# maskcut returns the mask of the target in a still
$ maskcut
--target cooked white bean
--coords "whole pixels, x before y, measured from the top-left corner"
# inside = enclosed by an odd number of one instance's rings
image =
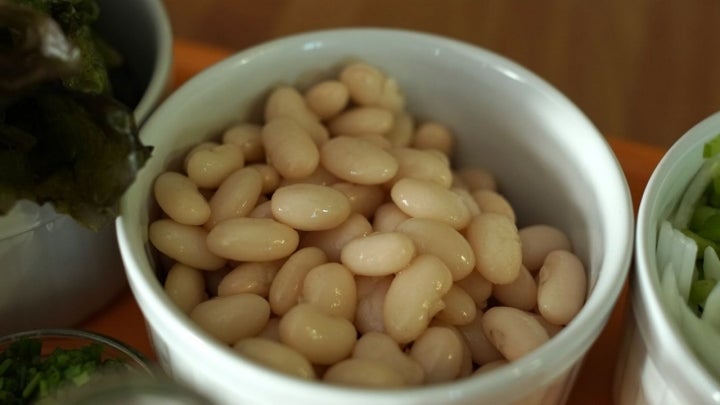
[[[391,197],[393,201],[400,209],[411,217],[436,219],[447,223],[456,229],[462,229],[467,226],[471,218],[469,210],[463,202],[461,197],[448,189],[432,181],[408,178],[404,178],[395,183],[391,190]]]
[[[474,270],[475,264],[475,256],[470,244],[463,235],[447,223],[433,219],[423,218],[409,218],[396,226],[396,231],[409,236],[416,245],[418,253],[432,254],[443,260],[452,274],[453,280],[457,281],[464,278]]]
[[[302,292],[300,298],[300,302],[308,303],[325,313],[329,315],[342,317],[351,321],[354,319],[357,301],[357,291],[353,275],[348,268],[338,263],[331,262],[319,265],[311,269],[307,274],[303,282]]]
[[[421,365],[415,360],[402,351],[399,345],[391,337],[386,334],[377,332],[370,332],[362,335],[357,341],[352,354],[352,358],[361,358],[373,360],[383,363],[399,372],[407,385],[421,385],[424,381],[425,373]]]
[[[278,117],[266,123],[262,129],[261,138],[268,162],[285,178],[300,178],[308,176],[315,171],[319,163],[319,150],[306,130],[290,118]]]
[[[432,181],[439,184],[445,188],[450,188],[452,181],[452,173],[445,161],[440,159],[432,153],[427,151],[405,147],[402,148],[399,147],[388,150],[395,158],[399,165],[397,173],[390,183],[391,185],[403,178],[412,178]]]
[[[358,300],[356,308],[355,323],[358,332],[362,333],[375,332],[384,333],[385,329],[384,322],[384,307],[385,297],[393,279],[393,276],[378,277],[356,276],[356,285],[358,289]]]
[[[478,375],[486,373],[496,369],[509,363],[507,360],[503,359],[499,359],[482,365],[478,368],[475,370],[474,375]]]
[[[448,127],[436,122],[428,121],[419,125],[414,134],[412,147],[419,149],[434,149],[442,151],[447,156],[451,155],[454,144],[453,136]]]
[[[320,123],[318,118],[308,107],[301,93],[293,87],[287,86],[279,86],[271,92],[266,101],[264,115],[266,123],[280,117],[291,119],[304,129],[316,145],[321,145],[328,139],[329,135],[327,129]]]
[[[485,308],[487,304],[487,300],[492,296],[492,292],[494,287],[492,283],[486,279],[477,271],[472,271],[464,278],[456,281],[456,285],[464,289],[472,298],[478,308]]]
[[[320,151],[320,159],[322,164],[326,169],[339,178],[353,183],[370,185],[383,183],[393,178],[398,171],[398,163],[392,155],[380,147],[364,139],[347,136],[337,136],[324,144]]]
[[[201,302],[207,299],[207,294],[205,290],[205,281],[201,270],[195,269],[180,263],[175,263],[168,272],[163,286],[164,290],[172,302],[185,314],[189,314],[191,310]]]
[[[194,268],[205,270],[217,270],[223,267],[226,263],[226,259],[210,250],[206,244],[206,240],[208,235],[207,231],[201,227],[197,226],[181,224],[169,219],[160,219],[150,224],[148,232],[149,239],[153,246],[170,258]]]
[[[267,200],[255,206],[255,207],[247,216],[251,218],[258,218],[275,219],[272,212],[271,201]]]
[[[239,146],[243,154],[245,162],[260,162],[264,160],[265,154],[261,139],[261,126],[253,123],[241,123],[232,126],[223,132],[222,138],[222,142],[233,144]]]
[[[397,232],[377,232],[366,236],[353,239],[344,246],[341,251],[341,262],[351,270],[354,274],[368,276],[383,276],[395,273],[407,266],[415,255],[416,249],[413,240],[405,234]]]
[[[519,230],[522,248],[523,264],[533,273],[537,272],[542,265],[548,253],[554,250],[561,250],[572,251],[572,245],[566,234],[558,228],[544,224],[537,224],[524,227]]]
[[[253,361],[279,372],[289,375],[305,379],[316,379],[314,368],[311,363],[301,354],[296,350],[284,344],[268,339],[257,337],[251,337],[239,341],[233,345],[233,350],[245,357]]]
[[[483,313],[479,310],[476,316],[469,324],[456,326],[457,328],[464,337],[472,356],[473,361],[480,366],[497,360],[504,359],[503,355],[497,349],[490,341],[484,331],[482,321]]]
[[[341,192],[331,187],[306,183],[299,183],[278,188],[273,194],[271,200],[271,205],[274,217],[279,221],[288,225],[298,230],[309,231],[325,230],[337,227],[347,219],[352,211],[348,198]]]
[[[513,282],[506,284],[498,284],[493,287],[492,295],[503,305],[512,307],[527,311],[533,310],[537,306],[538,287],[533,276],[525,266],[521,266],[518,276]]]
[[[507,215],[511,220],[512,222],[516,222],[516,215],[511,205],[507,199],[496,191],[485,189],[478,189],[471,193],[472,197],[482,212],[494,212]]]
[[[584,305],[587,286],[587,279],[584,266],[577,256],[570,252],[563,250],[555,250],[548,254],[538,274],[538,291],[537,296],[538,310],[543,317],[550,322],[557,325],[565,325],[571,321]]]
[[[482,211],[477,203],[473,197],[467,189],[460,187],[451,187],[450,190],[454,193],[458,195],[467,208],[469,212],[471,217],[474,216],[479,215]]]
[[[264,163],[255,163],[246,167],[252,168],[258,171],[262,180],[262,194],[268,194],[274,192],[279,186],[281,181],[279,172],[272,166]]]
[[[519,274],[522,263],[520,240],[516,226],[506,215],[489,212],[473,217],[466,231],[467,237],[475,255],[476,261],[476,268],[482,276],[494,284],[508,284],[515,280]]]
[[[372,217],[373,219],[373,229],[380,232],[390,231],[394,231],[399,224],[411,217],[398,208],[396,204],[392,202],[386,202],[378,207]]]
[[[385,139],[387,139],[392,147],[409,147],[413,141],[414,128],[415,124],[413,117],[411,115],[404,112],[397,112],[394,116],[393,125],[388,132],[384,134]]]
[[[261,296],[267,299],[269,292],[270,286],[276,274],[284,262],[284,260],[278,260],[266,262],[245,262],[241,263],[225,275],[218,285],[217,296],[224,296],[242,293],[253,293]]]
[[[255,169],[246,167],[238,170],[231,174],[221,183],[216,191],[209,201],[209,206],[211,209],[211,213],[208,219],[206,227],[211,229],[220,222],[230,218],[234,218],[247,216],[257,204],[262,192],[262,179],[259,171]]]
[[[462,352],[461,364],[459,373],[456,379],[464,378],[472,374],[474,366],[472,358],[472,354],[463,334],[459,331],[458,326],[452,325],[435,317],[431,322],[429,326],[432,327],[442,327],[451,330],[456,335],[459,342],[461,342]]]
[[[303,235],[301,242],[301,247],[316,246],[323,250],[327,256],[329,261],[339,262],[342,248],[350,241],[356,238],[368,235],[372,232],[372,226],[366,218],[360,214],[356,213],[351,213],[347,220],[338,226],[334,228],[327,230],[308,232]]]
[[[337,80],[326,80],[312,86],[305,92],[304,97],[308,108],[312,111],[322,120],[332,118],[344,110],[348,103],[350,98],[349,90],[345,84]]]
[[[205,331],[219,340],[227,344],[232,344],[244,338],[254,336],[264,328],[270,316],[270,308],[268,302],[263,298],[255,294],[244,293],[229,296],[212,298],[197,305],[190,313],[190,318],[195,322]]]
[[[457,174],[467,186],[470,192],[480,189],[487,189],[497,191],[498,187],[495,178],[487,169],[466,167],[458,170]]]
[[[399,343],[407,343],[416,339],[427,327],[433,316],[444,308],[443,297],[452,286],[452,275],[443,262],[435,256],[426,254],[417,257],[404,269],[396,274],[386,294],[383,311],[385,331]]]
[[[233,172],[244,166],[245,162],[242,151],[239,146],[232,144],[222,144],[206,149],[197,150],[188,156],[186,170],[188,177],[200,187],[205,188],[217,188],[225,178]]]
[[[477,309],[472,297],[464,290],[457,285],[453,284],[449,291],[443,296],[444,308],[436,314],[436,318],[454,326],[461,325],[465,325],[471,322],[476,317]]]
[[[243,218],[232,218],[219,223],[207,234],[206,244],[208,249],[218,256],[237,261],[270,261],[288,257],[297,248],[299,241],[299,236],[296,230],[286,225],[271,219],[241,217]]]
[[[344,193],[350,202],[351,210],[369,218],[385,200],[385,193],[380,186],[370,185],[364,185],[347,182],[339,182],[331,185],[333,188]]]
[[[425,381],[429,384],[450,381],[456,378],[460,373],[463,357],[463,348],[462,343],[458,336],[451,330],[447,328],[434,326],[427,329],[415,340],[410,350],[410,357],[414,359],[421,365],[425,372]]]
[[[373,107],[353,107],[345,111],[328,121],[328,128],[331,134],[336,135],[345,135],[378,134],[385,134],[392,128],[394,117],[391,111],[383,108]]]
[[[356,330],[353,324],[343,317],[327,315],[310,304],[300,303],[288,311],[280,320],[279,329],[282,342],[298,351],[314,364],[329,365],[336,363],[350,356],[356,340]]]
[[[308,176],[299,178],[282,178],[280,182],[279,186],[284,186],[301,183],[306,183],[325,186],[330,186],[336,183],[342,181],[331,173],[321,165],[318,165],[315,171]]]
[[[373,66],[363,62],[354,62],[344,67],[339,74],[339,80],[345,84],[353,101],[358,104],[363,105],[376,105],[380,99],[383,93],[383,89],[385,85],[386,77],[380,70]]]
[[[323,251],[316,247],[307,247],[296,251],[285,261],[276,274],[271,284],[269,292],[269,300],[272,311],[278,315],[282,315],[299,302],[299,298],[302,292],[304,280],[309,271],[313,268],[327,262],[327,257]]]
[[[515,308],[500,306],[496,306],[487,310],[482,317],[483,330],[490,341],[503,355],[507,360],[512,361],[517,359],[532,351],[547,341],[549,337],[545,329],[530,313]]]
[[[158,204],[165,214],[172,219],[179,223],[189,225],[201,225],[205,223],[211,214],[211,210],[205,198],[199,191],[196,184],[190,179],[184,175],[176,172],[169,171],[161,174],[157,177],[154,183],[154,196]]]
[[[339,362],[328,368],[323,377],[324,381],[335,384],[371,388],[399,388],[405,386],[404,378],[399,372],[382,362],[374,360],[361,358],[351,358]]]

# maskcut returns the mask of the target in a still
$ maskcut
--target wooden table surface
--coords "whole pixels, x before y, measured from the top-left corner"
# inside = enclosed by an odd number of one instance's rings
[[[606,327],[587,355],[567,404],[611,404],[613,375],[622,336],[623,324],[626,320],[628,303],[628,288],[627,281]],[[134,347],[150,358],[155,358],[142,314],[130,291],[126,289],[111,305],[82,323],[78,327],[106,334],[116,338]],[[625,173],[631,192],[636,213],[641,196],[649,177],[665,151],[656,147],[609,136],[608,141],[615,153]],[[199,43],[179,40],[175,44],[174,82],[176,87],[206,67],[228,56],[228,50]]]

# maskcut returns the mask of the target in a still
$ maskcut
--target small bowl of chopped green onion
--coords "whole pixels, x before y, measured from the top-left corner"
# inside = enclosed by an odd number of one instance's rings
[[[153,378],[155,371],[149,360],[135,349],[113,338],[104,335],[77,329],[44,329],[16,333],[0,338],[0,403],[22,404],[43,401],[61,401],[79,390],[110,379],[121,379],[139,377]]]
[[[642,395],[647,403],[661,403],[662,398],[675,398],[681,403],[720,403],[720,257],[720,128],[720,111],[699,123],[683,135],[665,154],[652,174],[641,200],[637,221],[634,272],[631,291],[634,323],[630,323],[626,341],[627,349],[617,369],[622,377],[616,393],[620,403],[634,403],[631,397]]]

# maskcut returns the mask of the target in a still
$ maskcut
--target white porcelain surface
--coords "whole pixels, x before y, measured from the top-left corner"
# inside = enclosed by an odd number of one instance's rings
[[[159,359],[169,372],[223,403],[366,404],[420,404],[509,403],[529,396],[530,403],[562,403],[571,385],[580,360],[603,328],[627,274],[632,250],[633,218],[629,190],[620,168],[608,145],[587,118],[566,98],[541,79],[516,64],[490,52],[452,40],[406,31],[349,29],[298,35],[248,49],[199,74],[167,99],[148,121],[142,132],[143,141],[155,146],[155,153],[121,203],[122,216],[117,221],[119,242],[130,285],[148,322]],[[487,167],[497,175],[502,188],[516,208],[520,224],[549,223],[566,230],[587,267],[591,285],[589,299],[578,317],[549,343],[519,361],[484,376],[436,386],[398,391],[373,391],[349,389],[287,378],[242,360],[204,334],[171,304],[157,279],[146,231],[149,218],[157,212],[152,208],[151,185],[157,173],[175,162],[194,144],[213,137],[230,122],[250,115],[271,86],[278,83],[301,84],[327,74],[337,65],[349,59],[361,59],[374,64],[396,78],[407,97],[409,110],[417,117],[429,117],[449,125],[459,138],[455,165]]]
[[[643,358],[642,363],[651,362],[657,371],[649,374],[643,367],[636,367],[632,370],[625,371],[626,374],[641,375],[634,384],[628,381],[628,386],[617,388],[623,392],[638,391],[645,399],[635,401],[631,395],[621,403],[679,404],[696,403],[720,403],[720,385],[702,365],[683,336],[682,331],[686,326],[670,315],[667,302],[663,301],[656,258],[656,244],[660,221],[666,218],[675,207],[687,185],[702,163],[702,150],[705,143],[720,133],[720,113],[715,113],[692,128],[677,141],[662,158],[652,175],[644,192],[638,213],[635,252],[636,270],[632,279],[632,307],[641,339],[638,345],[641,355],[632,353],[628,355]],[[665,396],[650,395],[662,386],[666,386],[669,394]],[[705,353],[700,357],[716,356],[718,352],[716,342],[714,353]]]
[[[11,212],[0,218],[0,273],[2,277],[0,284],[0,335],[27,329],[72,326],[110,302],[127,285],[117,245],[115,224],[111,223],[102,230],[95,232],[83,227],[66,215],[57,215],[50,205],[39,207],[34,203],[23,202],[16,205]],[[160,0],[113,1],[99,0],[103,18],[100,22],[103,36],[125,55],[128,63],[147,81],[147,89],[134,112],[138,122],[144,121],[164,96],[170,84],[172,56],[172,35],[168,17]]]

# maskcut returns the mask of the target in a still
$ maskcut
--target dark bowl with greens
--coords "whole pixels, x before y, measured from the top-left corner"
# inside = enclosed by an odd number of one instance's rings
[[[0,334],[39,328],[73,326],[107,304],[126,286],[115,234],[114,220],[117,215],[117,202],[153,151],[139,139],[139,128],[169,90],[172,56],[172,35],[169,21],[161,0],[0,0],[0,277]]]

